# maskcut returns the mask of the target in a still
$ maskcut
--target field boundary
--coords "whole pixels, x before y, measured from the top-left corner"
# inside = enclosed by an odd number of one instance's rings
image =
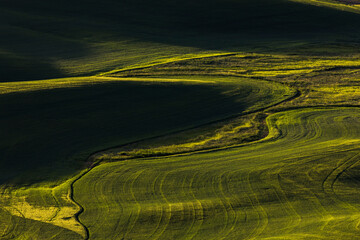
[[[78,223],[84,228],[85,234],[84,239],[87,240],[90,238],[90,233],[88,227],[80,221],[79,216],[84,212],[84,208],[74,199],[74,184],[96,167],[100,165],[104,161],[101,159],[96,160],[98,154],[104,151],[112,149],[117,147],[112,147],[105,150],[100,150],[90,155],[87,159],[87,161],[91,162],[94,160],[96,161],[86,170],[78,175],[70,184],[69,192],[68,196],[71,201],[79,208],[79,211],[75,214],[75,218]],[[167,158],[171,157],[184,156],[194,155],[195,154],[208,153],[220,151],[247,146],[251,144],[255,144],[260,142],[272,140],[276,139],[278,136],[273,137],[269,138],[268,136],[256,141],[243,144],[229,146],[210,149],[190,151],[185,153],[176,154],[170,154],[161,156],[145,157],[136,157],[127,159],[125,160],[143,159],[141,158],[154,159]],[[334,105],[329,107],[321,106],[304,106],[296,108],[290,108],[273,112],[274,113],[284,112],[299,109],[313,108],[317,109],[340,108],[360,108],[360,106],[350,106]],[[118,161],[124,161],[123,159]],[[152,137],[151,139],[156,138]]]
[[[173,60],[168,59],[164,59],[163,58],[164,62],[158,62],[150,63],[138,66],[131,66],[119,69],[115,69],[110,71],[105,72],[96,74],[95,76],[105,76],[109,74],[111,74],[128,71],[134,70],[138,70],[147,69],[156,66],[167,65],[165,64],[173,63],[190,60],[197,59],[204,59],[213,57],[217,57],[232,56],[239,54],[238,52],[231,52],[227,53],[220,53],[208,54],[204,54],[202,57],[201,54],[197,54],[200,56],[190,57],[185,57],[186,55],[182,58],[180,57],[179,59]],[[165,61],[169,60],[171,61]]]
[[[84,231],[84,240],[88,240],[89,238],[89,231],[85,224],[82,223],[79,218],[79,215],[84,212],[84,208],[74,199],[74,184],[92,169],[90,168],[86,170],[78,175],[74,180],[70,182],[70,184],[67,197],[73,204],[77,206],[79,210],[75,213],[74,217],[76,221],[77,222],[81,225]]]

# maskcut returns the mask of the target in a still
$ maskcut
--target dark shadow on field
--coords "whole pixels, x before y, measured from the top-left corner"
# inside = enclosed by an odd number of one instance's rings
[[[240,100],[251,94],[251,88],[241,90],[241,97],[237,96],[222,94],[223,88],[212,84],[196,84],[186,85],[173,83],[159,84],[122,82],[76,88],[51,90],[4,95],[0,95],[0,125],[2,126],[0,134],[0,184],[12,178],[16,177],[18,183],[26,183],[44,180],[52,180],[70,175],[76,170],[84,167],[84,160],[94,151],[156,135],[163,134],[220,119],[233,114],[242,112],[247,106],[255,103],[257,99],[246,103]]]
[[[22,10],[11,12],[5,11],[0,2],[0,82],[32,80],[48,78],[63,77],[68,76],[60,68],[54,65],[55,59],[62,59],[73,58],[83,56],[88,54],[83,42],[78,39],[73,39],[60,36],[61,32],[56,31],[56,26],[63,24],[61,21],[59,22],[38,16],[23,14]],[[53,28],[56,32],[52,33],[43,27]]]
[[[65,77],[66,75],[59,70],[50,63],[44,59],[42,60],[35,60],[31,57],[26,57],[19,55],[14,55],[10,54],[2,55],[0,53],[0,73],[1,79],[0,77],[0,82],[18,81],[31,80],[35,80],[41,78],[46,78]]]
[[[253,52],[269,51],[278,52],[287,47],[283,43],[320,43],[337,42],[341,44],[358,44],[360,37],[360,15],[352,13],[280,0],[194,0],[164,0],[151,1],[145,0],[63,0],[55,1],[33,0],[3,0],[0,4],[0,81],[9,81],[38,79],[67,76],[66,72],[53,64],[56,59],[74,59],[89,56],[92,44],[122,41],[128,39],[172,45],[195,47],[206,50],[237,50]],[[94,150],[180,129],[225,116],[236,109],[239,113],[244,107],[241,102],[236,102],[230,98],[219,100],[223,97],[216,88],[201,86],[177,86],[176,84],[152,87],[129,84],[117,85],[110,84],[103,86],[62,90],[56,90],[0,96],[1,119],[0,158],[1,178],[4,182],[7,178],[40,168],[50,170],[38,175],[45,179],[68,174],[75,168],[84,163],[73,159],[83,160]],[[205,102],[216,104],[203,108],[204,101],[192,101],[196,98],[206,98]],[[165,101],[169,103],[160,109],[156,107]]]
[[[72,59],[89,56],[92,44],[122,41],[128,39],[133,39],[145,42],[154,42],[172,45],[195,47],[206,50],[237,50],[254,52],[271,51],[275,52],[284,50],[289,43],[313,44],[336,43],[348,45],[356,51],[360,38],[360,14],[351,13],[328,8],[296,3],[285,0],[185,0],[178,1],[158,0],[154,1],[142,0],[105,0],[100,2],[93,0],[66,0],[52,1],[36,0],[32,1],[22,0],[3,0],[0,4],[0,57],[1,63],[6,63],[0,72],[0,81],[39,79],[68,75],[58,67],[51,65],[55,59]]]

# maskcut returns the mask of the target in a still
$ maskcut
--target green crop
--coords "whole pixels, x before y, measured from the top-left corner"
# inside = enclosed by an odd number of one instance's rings
[[[355,239],[358,233],[359,215],[358,189],[351,179],[357,175],[359,155],[360,113],[357,108],[339,108],[317,109],[310,108],[277,113],[267,119],[270,129],[269,137],[258,143],[238,148],[184,156],[127,161],[103,164],[95,168],[75,183],[75,197],[86,211],[79,218],[88,228],[93,239],[190,239],[242,239],[255,238],[259,239],[276,238],[296,239],[300,238]]]
[[[3,0],[0,6],[0,240],[17,239],[101,239],[207,239],[358,239],[360,235],[359,167],[360,151],[360,50],[360,9],[356,0],[186,0],[179,1],[117,0],[63,0],[50,2],[42,0]]]

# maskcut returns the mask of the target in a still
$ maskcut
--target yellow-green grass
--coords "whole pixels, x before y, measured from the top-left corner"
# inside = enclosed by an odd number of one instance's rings
[[[213,98],[213,90],[220,96],[221,104],[224,99],[232,99],[230,115],[229,116],[263,109],[292,96],[296,92],[283,85],[261,80],[250,79],[242,77],[231,77],[207,76],[196,74],[196,76],[170,76],[175,72],[165,64],[160,67],[165,69],[163,74],[159,74],[151,67],[144,70],[130,70],[136,76],[138,71],[142,74],[148,72],[152,74],[153,78],[135,77],[84,77],[8,83],[0,83],[0,90],[7,106],[14,104],[17,108],[20,104],[27,103],[25,96],[29,99],[33,96],[44,95],[44,99],[62,99],[67,94],[78,93],[79,98],[93,99],[90,89],[95,92],[101,90],[105,95],[110,88],[131,95],[136,90],[128,92],[132,85],[137,88],[136,91],[144,87],[152,90],[164,87],[168,90],[194,88],[195,95],[192,91],[188,93],[192,98],[196,96],[200,101],[201,106],[211,98]],[[20,238],[34,232],[33,238],[52,238],[45,233],[35,231],[42,224],[46,230],[47,223],[60,227],[51,231],[60,239],[66,238],[71,234],[73,238],[85,236],[84,227],[78,224],[73,216],[79,212],[80,206],[71,202],[68,197],[69,185],[74,179],[56,188],[54,180],[63,179],[73,174],[75,169],[79,169],[81,162],[76,166],[71,162],[75,159],[84,160],[91,152],[101,148],[111,147],[119,143],[115,141],[124,143],[142,138],[142,136],[129,140],[122,135],[117,140],[106,144],[100,139],[90,138],[86,141],[82,140],[83,145],[75,149],[62,148],[62,152],[76,154],[88,144],[98,140],[94,146],[74,157],[70,157],[65,164],[54,159],[53,166],[47,167],[43,162],[37,166],[36,160],[30,164],[28,173],[21,179],[31,182],[35,175],[40,175],[42,182],[28,189],[8,188],[3,195],[1,220],[4,224],[4,234],[10,232],[14,238]],[[230,128],[225,127],[220,131],[205,138],[196,138],[192,141],[183,143],[183,135],[175,145],[170,145],[166,138],[160,139],[155,148],[135,150],[131,153],[133,157],[174,153],[201,149],[213,142],[220,141],[228,136],[239,138],[245,137],[242,130],[259,123],[248,119],[244,121],[233,122]],[[327,99],[334,98],[334,104],[338,104],[342,98],[346,103],[349,98],[357,99],[358,93],[357,87],[351,85],[357,80],[349,73],[340,86],[336,84],[338,80],[332,80],[330,84],[319,84],[318,78],[322,81],[318,73],[312,77],[316,80],[311,88],[321,96],[315,104],[319,101],[326,105]],[[295,66],[299,59],[287,56],[271,56],[255,55],[259,57],[258,62],[269,60],[272,68],[276,69],[283,65],[286,72],[286,63]],[[196,60],[186,60],[185,62],[173,63],[175,65],[180,64],[187,72],[188,62],[197,62],[200,73],[200,68],[206,69],[207,74],[215,74],[201,64],[208,64],[218,58],[224,62],[235,57],[219,57]],[[300,58],[304,63],[315,62],[316,68],[321,68],[324,64],[340,66],[326,58],[320,64],[317,60]],[[46,148],[35,150],[44,153],[44,159],[60,153],[56,152],[52,153]],[[238,56],[234,58],[244,58],[244,62],[248,61],[249,66],[254,63],[248,55]],[[21,220],[20,225],[29,226],[18,230],[10,230]],[[216,143],[213,147],[226,146],[235,142],[224,140],[223,145]],[[357,59],[344,59],[350,68]],[[217,117],[206,120],[211,121],[224,118],[227,114],[220,116],[216,110]],[[122,156],[115,155],[106,160],[122,159]],[[280,79],[286,83],[294,76],[289,74],[287,78]],[[40,135],[44,133],[47,129],[42,132],[36,127],[33,131]],[[70,130],[71,135],[62,135],[70,140],[74,134]],[[119,120],[115,119],[114,128],[119,126]],[[241,112],[235,112],[234,106],[240,107]],[[25,136],[21,131],[25,128],[18,128],[19,135]],[[155,134],[148,134],[149,137],[164,133],[159,131]],[[228,69],[224,65],[224,74],[229,74]],[[73,100],[72,104],[76,106],[79,102]],[[184,99],[176,99],[171,104],[175,103]],[[173,125],[164,135],[174,129]],[[109,130],[108,134],[114,136],[114,132]],[[101,115],[101,121],[108,119]],[[62,147],[65,143],[61,142],[58,147]],[[157,108],[164,109],[160,103]],[[46,170],[39,171],[39,167],[44,169],[44,165]],[[7,168],[6,174],[13,168]],[[74,123],[69,118],[69,125]],[[48,170],[59,168],[54,172]],[[132,101],[127,98],[126,104]],[[281,78],[273,78],[276,82]],[[236,62],[231,68],[237,67]],[[92,111],[97,108],[90,106]],[[242,103],[247,103],[244,109]],[[93,122],[96,127],[99,122]],[[121,75],[117,73],[109,76]],[[87,118],[82,122],[89,122]],[[45,147],[53,144],[49,142]],[[204,91],[198,91],[204,87]],[[337,95],[333,95],[336,89]],[[121,109],[127,109],[127,105]],[[59,115],[65,113],[59,111]],[[194,126],[190,124],[186,128]],[[175,112],[179,110],[170,109]],[[176,117],[180,116],[179,111]],[[174,94],[174,98],[179,96]],[[109,109],[110,113],[114,109]],[[133,119],[130,124],[134,124]],[[19,164],[24,164],[20,160]]]
[[[192,78],[205,79],[212,75],[247,76],[258,79],[265,78],[270,78],[274,81],[279,81],[289,84],[295,83],[294,78],[302,75],[306,76],[305,72],[309,73],[322,71],[323,69],[342,68],[352,68],[356,69],[359,65],[358,57],[354,56],[330,57],[308,56],[277,55],[263,54],[233,54],[229,56],[217,56],[204,58],[190,59],[142,68],[127,69],[104,74],[107,76],[118,76],[125,77],[134,76],[169,77],[181,79]],[[167,136],[154,140],[128,145],[98,154],[102,158],[116,160],[136,157],[155,156],[198,150],[209,148],[235,144],[250,140],[254,141],[266,133],[259,131],[259,121],[255,121],[248,119],[241,119],[243,120],[233,122],[220,127],[214,132],[208,133],[213,130],[208,129],[206,134],[197,131],[198,136],[188,137],[184,137],[185,134],[192,135],[193,133],[187,131],[181,135],[177,134],[171,137]],[[322,91],[320,86],[333,86],[334,80],[326,82],[320,82],[315,76],[314,79],[307,81],[311,86],[306,88],[311,89],[311,94],[307,93],[302,93],[303,96],[295,98],[295,100],[283,102],[282,107],[287,106],[314,105],[338,104],[358,102],[360,96],[357,92],[355,87],[351,87],[351,83],[349,79],[343,79],[341,84],[349,84],[349,86],[340,88],[349,91],[344,91],[338,90],[336,96],[331,92]],[[260,73],[261,68],[265,74]],[[189,76],[181,76],[187,73]]]
[[[248,114],[226,120],[179,132],[159,137],[144,140],[109,149],[109,150],[100,152],[93,155],[93,159],[98,159],[102,161],[117,161],[132,158],[139,158],[169,155],[184,153],[235,145],[244,144],[262,139],[268,134],[268,130],[264,121],[267,115],[262,113],[254,113],[252,114]]]
[[[293,56],[289,54],[255,54],[235,53],[230,56],[217,56],[205,58],[196,58],[168,63],[161,65],[155,65],[150,68],[144,69],[125,69],[120,72],[110,72],[105,75],[109,76],[143,76],[148,75],[152,76],[157,75],[182,75],[189,74],[196,75],[209,74],[226,75],[224,74],[260,78],[276,78],[280,79],[292,76],[299,76],[307,74],[339,69],[350,70],[356,70],[360,69],[360,56],[358,52],[354,52],[353,54],[345,56],[338,55],[334,56],[312,56],[308,54]]]
[[[125,78],[103,77],[85,77],[4,83],[0,84],[2,105],[6,110],[2,120],[8,126],[3,132],[1,144],[3,158],[2,167],[2,190],[0,222],[2,223],[0,237],[19,239],[77,239],[86,236],[85,228],[77,220],[75,216],[80,212],[81,206],[71,200],[72,184],[79,175],[63,181],[93,163],[83,163],[89,154],[95,151],[144,138],[168,133],[218,120],[235,115],[248,113],[275,104],[288,98],[295,94],[294,90],[281,84],[234,77],[190,77],[179,78]]]
[[[75,216],[81,209],[71,198],[71,185],[76,177],[68,180],[58,186],[52,187],[45,184],[35,187],[24,187],[15,189],[3,186],[1,190],[0,208],[0,239],[82,239],[86,236],[86,232],[84,228],[77,220]]]
[[[0,178],[2,182],[7,181],[29,183],[36,181],[62,180],[83,167],[85,159],[93,152],[107,148],[143,139],[186,129],[240,114],[246,113],[270,106],[286,99],[295,94],[294,90],[281,84],[264,81],[256,81],[244,78],[229,78],[221,77],[173,79],[149,78],[126,78],[90,77],[88,78],[75,78],[9,83],[1,83],[0,105],[3,110],[1,117],[0,124],[7,127],[3,129],[0,141],[1,174]],[[13,181],[13,177],[17,177],[17,181]]]
[[[353,4],[347,4],[343,3],[346,1],[328,0],[292,0],[290,1],[298,2],[306,4],[311,4],[311,5],[327,7],[336,9],[338,10],[347,11],[355,13],[360,13],[360,6]]]
[[[109,74],[107,76],[129,77],[130,76],[175,77],[181,79],[186,77],[180,74],[194,75],[198,78],[205,78],[210,75],[237,76],[244,76],[259,79],[270,79],[277,82],[281,82],[297,88],[302,94],[291,101],[287,101],[270,109],[277,110],[292,107],[306,106],[349,105],[358,106],[360,99],[360,91],[359,86],[360,72],[359,55],[355,53],[338,56],[330,56],[293,55],[285,54],[280,55],[268,54],[237,54],[229,56],[220,56],[197,59],[191,59],[154,66],[144,69],[130,69]],[[241,143],[247,138],[254,140],[262,134],[257,127],[260,122],[253,122],[248,119],[246,121],[234,122],[227,126],[219,127],[216,131],[209,134],[211,130],[207,130],[208,135],[200,134],[196,137],[180,138],[184,141],[171,141],[172,138],[168,136],[160,140],[144,142],[127,146],[104,153],[108,159],[123,159],[137,157],[162,155],[181,152]],[[161,140],[166,142],[165,146]]]
[[[132,65],[131,66],[128,62],[128,66],[116,69],[112,69],[111,71],[103,72],[102,72],[96,75],[100,76],[105,76],[114,74],[120,72],[139,69],[146,69],[155,66],[164,65],[168,63],[178,62],[181,61],[193,59],[201,59],[213,57],[226,56],[230,56],[235,54],[237,53],[231,52],[220,52],[222,53],[212,52],[214,53],[198,52],[200,53],[182,54],[178,56],[169,56],[169,55],[158,58],[152,57],[151,60],[146,59],[145,61],[142,61]]]
[[[110,77],[93,76],[89,77],[83,77],[63,78],[43,80],[26,81],[14,82],[8,82],[0,83],[0,94],[19,93],[39,91],[44,90],[61,89],[91,86],[91,85],[111,83],[122,82],[135,82],[152,83],[156,82],[161,83],[179,83],[188,84],[195,83],[193,84],[206,83],[214,83],[214,81],[198,80],[187,80],[167,79],[163,78],[159,79],[143,78],[122,78]]]
[[[305,94],[303,98],[299,98],[290,105],[289,103],[287,106],[299,106],[303,105],[308,106],[323,105],[323,106],[330,105],[345,105],[349,104],[358,105],[360,98],[360,86],[356,86],[347,85],[343,86],[339,85],[327,85],[329,86],[312,87],[310,91]]]
[[[0,209],[1,218],[0,233],[0,239],[37,239],[41,240],[54,239],[75,239],[73,240],[84,239],[81,235],[61,227],[51,224],[16,216],[6,211],[7,210]]]
[[[135,65],[145,65],[171,58],[177,58],[183,55],[204,54],[234,51],[255,52],[273,51],[280,52],[288,48],[307,46],[312,50],[312,44],[320,44],[337,43],[341,46],[350,46],[352,51],[357,51],[357,42],[360,35],[358,26],[360,15],[331,8],[313,6],[306,0],[295,2],[288,0],[251,0],[232,1],[214,0],[210,2],[203,0],[174,2],[161,0],[155,2],[143,0],[125,1],[106,0],[100,5],[94,1],[76,0],[63,0],[51,5],[42,0],[27,1],[23,0],[2,1],[0,5],[0,62],[2,67],[0,71],[0,81],[16,81],[90,75],[110,71]],[[344,8],[353,8],[342,4],[335,4]],[[334,50],[339,53],[342,48]]]
[[[329,96],[334,95],[333,104],[354,104],[358,99],[358,88],[348,84],[319,84],[310,92],[304,79],[327,78],[319,72],[345,68],[347,73],[359,69],[358,48],[360,14],[354,14],[354,7],[331,3],[336,9],[307,5],[315,1],[251,0],[232,1],[216,0],[150,1],[144,0],[122,1],[63,0],[50,3],[42,0],[14,0],[0,2],[0,81],[20,81],[0,84],[1,131],[0,144],[0,183],[11,183],[2,187],[0,202],[0,239],[77,239],[87,237],[86,228],[76,219],[82,208],[72,197],[84,204],[85,210],[80,219],[90,230],[90,237],[95,239],[128,238],[216,238],[330,238],[353,239],[352,223],[357,227],[358,210],[353,188],[359,179],[355,168],[344,172],[355,160],[358,117],[358,110],[301,110],[276,114],[268,119],[270,134],[266,141],[241,148],[201,155],[147,160],[131,160],[97,167],[78,182],[74,193],[72,183],[88,171],[73,175],[92,163],[83,163],[89,154],[104,148],[191,128],[228,117],[263,109],[290,97],[295,91],[282,85],[248,78],[267,78],[304,89],[301,100],[281,107],[330,103]],[[197,74],[236,75],[242,78],[191,76],[144,79],[135,77],[125,79],[115,75],[145,68],[143,75],[154,75],[149,68],[180,60],[225,55],[234,51],[240,51],[246,66],[213,66],[209,58],[208,67],[196,66],[194,70],[180,70],[180,75]],[[206,138],[173,146],[150,150],[150,156],[155,152],[176,153],[176,147],[191,150],[230,135],[243,134],[242,130],[254,123],[245,123]],[[282,53],[340,55],[330,58],[313,58],[278,55]],[[256,63],[248,52],[275,53],[275,57],[261,56]],[[336,193],[342,193],[344,204],[331,193],[332,182]],[[86,76],[96,74],[103,77],[59,78],[66,76]],[[102,192],[92,196],[92,186]],[[22,82],[26,80],[56,78],[50,80]],[[320,125],[305,124],[312,119]],[[329,142],[326,138],[337,138],[342,138]],[[325,179],[321,189],[317,183]],[[109,174],[100,179],[97,174]],[[279,127],[282,132],[275,132],[275,126]],[[342,8],[353,12],[337,11]]]
[[[360,212],[358,182],[359,184],[360,112],[358,108],[308,108],[277,113],[267,118],[270,134],[264,141],[246,146],[190,155],[134,160],[103,164],[93,169],[74,184],[74,198],[85,208],[79,219],[89,228],[90,239],[355,239],[359,236]]]
[[[280,55],[270,54],[235,54],[231,56],[225,56],[211,57],[204,59],[193,59],[156,66],[146,69],[134,69],[107,75],[110,76],[122,77],[131,76],[155,76],[162,77],[178,75],[196,75],[198,76],[205,75],[238,76],[259,79],[267,79],[278,82],[281,82],[296,88],[302,93],[300,97],[293,101],[282,104],[281,107],[307,106],[324,105],[358,105],[360,98],[358,86],[360,77],[360,57],[358,53],[335,56],[328,56],[294,55],[284,54]]]
[[[75,14],[64,13],[62,8],[52,8],[39,12],[39,9],[50,7],[43,1],[33,2],[31,6],[25,6],[26,2],[13,5],[3,2],[0,6],[1,32],[3,39],[0,43],[1,82],[12,81],[19,81],[60,77],[90,75],[123,67],[136,66],[175,59],[188,58],[192,56],[217,54],[223,51],[215,50],[208,50],[194,46],[187,46],[152,40],[145,37],[134,36],[127,29],[126,24],[114,28],[110,26],[111,30],[107,29],[103,25],[109,26],[105,19],[94,21],[93,16],[83,16]],[[97,10],[94,6],[85,5],[90,9]]]

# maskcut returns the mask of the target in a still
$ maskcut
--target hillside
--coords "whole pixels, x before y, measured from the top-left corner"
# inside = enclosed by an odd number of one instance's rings
[[[360,239],[359,171],[360,71],[360,6],[348,2],[331,0],[152,0],[72,0],[46,1],[2,0],[0,6],[0,144],[0,239],[67,239],[207,239]]]
[[[348,11],[341,11],[326,6],[322,7],[285,0],[254,0],[168,1],[146,1],[142,0],[126,1],[103,0],[100,5],[97,1],[83,0],[72,1],[62,0],[50,3],[42,0],[31,1],[17,0],[12,1],[6,0],[0,3],[0,43],[1,81],[39,80],[44,78],[83,76],[127,66],[185,54],[213,51],[285,51],[301,45],[341,42],[346,45],[356,45],[359,38],[359,30],[357,26],[359,15]],[[308,46],[316,51],[317,46]]]

